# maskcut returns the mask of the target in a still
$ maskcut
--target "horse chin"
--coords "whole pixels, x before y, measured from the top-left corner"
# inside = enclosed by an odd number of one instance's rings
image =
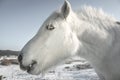
[[[35,67],[29,70],[27,70],[27,73],[34,75],[43,75],[50,69],[46,69],[40,70],[38,66]]]
[[[37,66],[36,66],[31,67],[33,68],[27,69],[27,73],[34,75],[39,75],[41,72],[38,70]]]
[[[38,65],[36,64],[32,65],[32,64],[28,66],[23,66],[21,63],[20,65],[20,69],[27,72],[28,73],[34,75],[39,75],[40,73],[40,71],[38,69]]]

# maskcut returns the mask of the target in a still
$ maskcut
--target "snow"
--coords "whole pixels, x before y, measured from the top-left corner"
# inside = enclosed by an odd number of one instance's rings
[[[94,70],[95,69],[90,68],[86,69],[78,69],[77,70],[76,65],[81,65],[79,64],[84,65],[88,63],[83,61],[79,62],[79,60],[75,60],[71,62],[70,60],[68,63],[62,64],[51,70],[47,72],[44,76],[39,75],[35,76],[37,75],[31,75],[21,70],[20,69],[18,65],[14,65],[4,66],[0,65],[0,75],[4,76],[3,77],[3,80],[99,80],[98,76],[97,75]]]

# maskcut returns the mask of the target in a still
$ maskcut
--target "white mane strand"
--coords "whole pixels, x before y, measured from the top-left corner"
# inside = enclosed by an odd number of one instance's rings
[[[99,24],[101,25],[101,24],[104,26],[101,26],[107,28],[105,27],[110,27],[110,25],[114,24],[112,23],[117,21],[113,16],[109,15],[106,13],[101,9],[97,9],[90,6],[84,6],[84,7],[77,11],[76,12],[78,16],[79,17],[81,17],[79,18],[85,21],[95,25],[99,27],[100,27]],[[111,23],[110,24],[110,22],[111,22]]]

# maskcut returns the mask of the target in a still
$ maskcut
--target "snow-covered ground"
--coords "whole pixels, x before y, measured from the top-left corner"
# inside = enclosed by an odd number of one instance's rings
[[[0,76],[4,77],[3,78],[3,80],[99,80],[97,75],[94,70],[95,69],[93,69],[89,67],[87,62],[83,61],[80,61],[76,59],[77,60],[72,61],[68,61],[67,63],[59,65],[59,66],[49,71],[43,76],[39,75],[35,76],[36,75],[31,75],[21,70],[20,70],[18,65],[14,65],[4,66],[0,65]],[[87,69],[82,69],[78,67],[81,65],[83,65],[83,66],[82,67]],[[87,65],[88,68],[84,67],[85,64],[86,66]]]

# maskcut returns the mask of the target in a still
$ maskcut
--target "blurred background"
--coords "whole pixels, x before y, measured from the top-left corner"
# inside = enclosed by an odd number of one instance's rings
[[[64,0],[0,0],[0,50],[18,50],[18,51],[22,49],[22,48],[26,43],[28,41],[34,36],[39,29],[42,24],[47,17],[54,11],[60,8],[64,2]],[[101,8],[107,13],[113,16],[117,19],[120,20],[120,0],[69,0],[69,1],[71,4],[73,9],[76,10],[80,8],[82,6],[87,5],[92,6],[97,8]]]

